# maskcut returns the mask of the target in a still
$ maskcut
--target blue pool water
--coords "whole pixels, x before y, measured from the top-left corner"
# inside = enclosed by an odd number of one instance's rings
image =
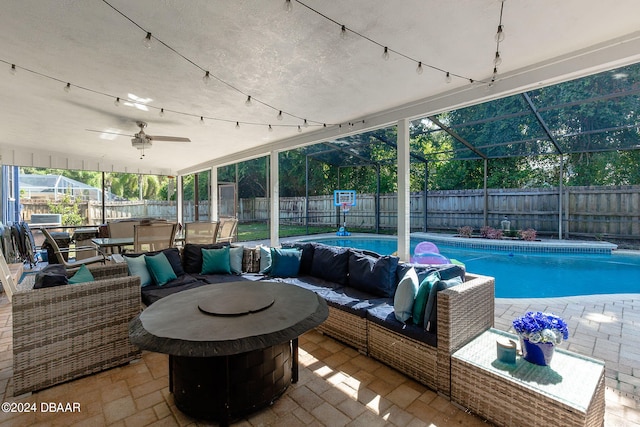
[[[496,281],[495,295],[499,298],[537,298],[599,294],[640,293],[640,256],[628,255],[565,254],[527,253],[459,248],[438,244],[439,251],[444,256],[458,260],[464,263],[468,272],[495,277]],[[338,246],[354,247],[371,250],[381,254],[393,254],[397,249],[396,239],[353,238],[351,239],[317,239],[323,243]],[[419,241],[411,240],[411,254]]]

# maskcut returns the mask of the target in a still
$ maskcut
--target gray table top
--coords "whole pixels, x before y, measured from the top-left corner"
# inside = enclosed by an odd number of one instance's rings
[[[143,349],[179,356],[201,357],[222,356],[241,353],[264,348],[291,340],[322,323],[329,316],[326,301],[312,292],[289,283],[260,282],[235,282],[214,284],[180,292],[157,301],[146,309],[130,323],[130,338],[133,343]],[[260,304],[258,311],[245,310],[245,301],[266,299],[270,304]],[[211,306],[229,307],[219,314],[206,313]]]

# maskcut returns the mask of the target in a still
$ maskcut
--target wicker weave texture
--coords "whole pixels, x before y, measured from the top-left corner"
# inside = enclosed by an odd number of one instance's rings
[[[426,385],[434,390],[438,389],[436,381],[437,373],[437,351],[435,348],[415,340],[397,334],[372,322],[368,322],[369,340],[369,353],[371,357],[375,358]]]
[[[343,342],[355,348],[363,354],[367,354],[368,344],[367,323],[366,319],[330,306],[329,307],[329,317],[316,329]]]
[[[465,283],[442,291],[438,293],[437,315],[438,355],[438,371],[437,390],[445,395],[450,396],[451,360],[451,354],[494,325],[494,297],[495,279],[491,277],[467,274]]]
[[[120,277],[73,285],[18,292],[12,304],[13,316],[13,358],[14,394],[19,395],[26,392],[34,391],[123,364],[139,356],[140,350],[130,344],[128,336],[128,322],[140,312],[140,283],[138,277]]]

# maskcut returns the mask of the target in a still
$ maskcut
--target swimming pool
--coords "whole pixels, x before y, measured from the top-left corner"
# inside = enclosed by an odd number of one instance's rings
[[[640,293],[640,256],[616,254],[609,255],[593,254],[534,253],[492,250],[468,249],[437,244],[441,254],[449,258],[453,258],[465,264],[466,270],[473,273],[495,277],[496,281],[495,294],[496,298],[539,298],[603,294]],[[367,249],[383,254],[393,254],[397,249],[397,242],[395,238],[381,237],[382,238],[304,239],[309,241],[313,240],[332,245]],[[411,239],[411,253],[421,240]]]

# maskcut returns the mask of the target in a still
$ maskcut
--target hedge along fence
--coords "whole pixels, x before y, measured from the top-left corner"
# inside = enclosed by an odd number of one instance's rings
[[[563,221],[563,234],[567,235],[629,239],[640,239],[640,186],[615,186],[611,187],[564,187],[562,199]],[[540,233],[558,235],[560,199],[557,188],[535,189],[487,189],[486,218],[487,225],[498,228],[505,214],[511,222],[511,229],[533,228]],[[454,231],[463,226],[471,226],[478,230],[485,223],[485,202],[483,190],[428,191],[426,216],[424,210],[424,193],[411,193],[410,199],[411,230],[423,230],[426,218],[426,230]],[[128,202],[111,202],[106,205],[107,220],[130,217],[156,217],[175,220],[177,210],[175,202],[159,201],[132,201]],[[333,195],[308,197],[308,226],[341,226],[343,219],[342,213],[333,205]],[[357,194],[357,204],[346,216],[347,227],[376,229],[376,199],[374,194]],[[238,206],[238,217],[241,222],[261,222],[269,220],[270,210],[268,198],[239,199]],[[306,225],[306,201],[304,197],[281,197],[280,202],[280,224]],[[379,228],[384,229],[397,229],[397,198],[395,194],[381,194],[379,206]],[[80,214],[88,219],[87,224],[98,224],[101,217],[101,204],[96,202],[78,204]],[[23,207],[23,218],[28,221],[32,213],[48,213],[48,204],[42,201],[21,200]],[[194,207],[191,201],[183,203],[184,220],[189,221],[193,216]],[[200,220],[207,220],[208,202],[200,202]]]

